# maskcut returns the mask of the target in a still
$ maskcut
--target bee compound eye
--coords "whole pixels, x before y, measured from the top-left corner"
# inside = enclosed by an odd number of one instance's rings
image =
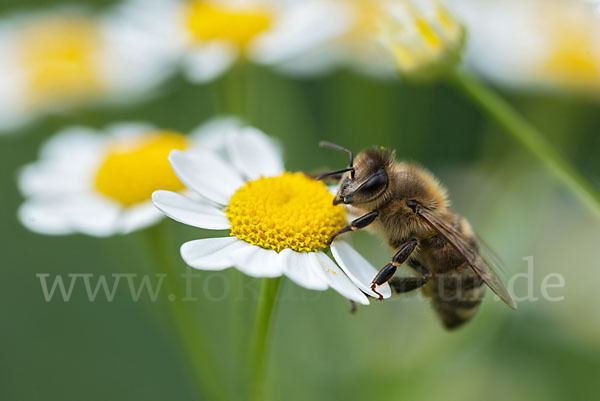
[[[388,179],[387,175],[384,170],[376,173],[366,180],[356,191],[359,192],[364,196],[368,196],[382,192],[386,188],[388,183]]]

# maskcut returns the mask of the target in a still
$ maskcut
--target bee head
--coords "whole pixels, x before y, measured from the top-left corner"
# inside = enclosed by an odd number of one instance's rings
[[[333,201],[333,205],[343,204],[354,205],[374,202],[384,194],[388,188],[389,184],[388,169],[394,158],[392,153],[382,148],[373,148],[365,150],[358,154],[355,161],[351,152],[338,146],[327,143],[321,143],[322,146],[332,147],[336,149],[348,152],[350,156],[350,163],[348,168],[329,173],[323,174],[318,178],[343,173],[340,183],[338,191]]]
[[[342,179],[337,194],[334,199],[333,204],[360,204],[372,202],[384,194],[388,187],[388,176],[385,166],[380,166],[376,168],[356,170],[354,179],[347,172]]]

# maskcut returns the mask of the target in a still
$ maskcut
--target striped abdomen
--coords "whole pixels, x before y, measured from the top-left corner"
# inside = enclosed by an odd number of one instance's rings
[[[431,298],[433,307],[442,321],[446,328],[451,329],[458,327],[469,320],[476,312],[484,296],[486,287],[483,281],[473,270],[468,264],[464,263],[454,270],[439,274],[434,274],[423,290],[423,292]]]

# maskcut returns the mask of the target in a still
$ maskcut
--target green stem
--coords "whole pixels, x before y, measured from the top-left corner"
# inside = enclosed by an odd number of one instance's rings
[[[585,205],[600,220],[600,191],[577,171],[544,137],[537,129],[516,112],[512,106],[492,90],[471,76],[463,73],[456,72],[453,76],[452,82],[473,101],[478,105],[524,148],[533,155]]]
[[[245,61],[241,59],[234,64],[223,78],[222,81],[222,95],[225,107],[227,113],[239,116],[245,119],[247,118],[246,108],[246,88],[245,65]]]
[[[210,400],[221,400],[234,399],[224,394],[226,386],[221,385],[218,376],[216,359],[208,347],[209,341],[205,337],[203,332],[199,329],[196,321],[197,317],[181,300],[185,295],[176,279],[178,272],[170,255],[164,223],[155,225],[145,231],[150,261],[157,273],[164,274],[164,284],[169,296],[168,305],[171,321],[173,325],[182,351],[191,371],[193,383],[197,392]]]
[[[270,323],[276,301],[277,293],[281,282],[281,278],[265,278],[262,280],[256,312],[250,351],[250,377],[251,381],[250,385],[251,389],[250,400],[257,401],[264,401],[264,386],[266,346]]]

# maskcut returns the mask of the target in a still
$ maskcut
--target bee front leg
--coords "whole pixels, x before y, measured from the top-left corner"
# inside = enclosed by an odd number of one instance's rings
[[[376,219],[379,211],[375,210],[354,220],[348,225],[343,227],[333,234],[333,236],[327,241],[326,246],[330,246],[337,236],[350,231],[355,231],[366,227],[370,224]]]
[[[402,265],[410,256],[416,248],[418,243],[415,239],[411,239],[401,246],[398,252],[393,256],[392,262],[383,267],[377,274],[371,283],[371,290],[379,296],[379,300],[383,300],[383,295],[376,291],[376,287],[385,283],[391,279],[397,270],[397,266]]]

